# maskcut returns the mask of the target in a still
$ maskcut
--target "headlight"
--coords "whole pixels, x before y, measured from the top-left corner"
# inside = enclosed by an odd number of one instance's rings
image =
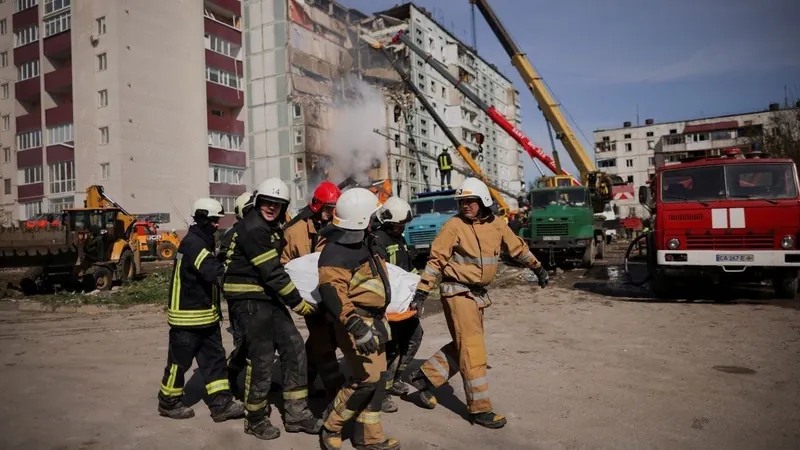
[[[781,247],[784,249],[789,249],[793,248],[794,244],[794,239],[790,236],[787,235],[782,238],[781,243]]]
[[[671,238],[668,242],[668,248],[671,250],[675,250],[679,248],[680,246],[680,242],[678,238]]]

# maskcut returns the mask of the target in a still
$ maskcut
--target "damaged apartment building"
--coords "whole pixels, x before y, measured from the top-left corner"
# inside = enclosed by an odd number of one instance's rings
[[[381,88],[384,101],[381,137],[376,134],[381,158],[374,158],[365,176],[372,180],[390,178],[394,193],[408,199],[418,192],[441,189],[435,158],[446,147],[453,149],[444,134],[403,87],[398,76],[381,56],[359,41],[359,34],[384,35],[401,30],[411,33],[437,58],[459,73],[482,98],[496,106],[519,125],[519,102],[511,82],[431,18],[426,11],[410,3],[370,16],[331,0],[245,0],[243,4],[247,119],[248,171],[245,182],[251,187],[267,177],[281,177],[292,189],[292,210],[304,205],[319,180],[327,178],[340,182],[352,167],[338,167],[329,148],[331,132],[342,104],[358,99],[358,83],[368,82]],[[509,191],[518,192],[522,186],[521,149],[474,106],[418,58],[403,48],[398,53],[444,120],[472,152],[491,180]],[[478,132],[486,137],[481,148],[474,139]],[[409,151],[409,138],[413,139],[417,152]],[[463,177],[454,173],[452,183],[457,185]],[[403,114],[396,117],[395,104],[400,104]],[[454,151],[453,159],[457,166],[464,166]],[[513,207],[517,200],[509,199]]]

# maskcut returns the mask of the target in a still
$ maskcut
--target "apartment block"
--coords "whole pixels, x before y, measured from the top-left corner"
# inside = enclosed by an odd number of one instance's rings
[[[227,211],[233,211],[233,199],[245,190],[244,173],[247,163],[245,148],[241,2],[237,0],[211,0],[192,2],[149,0],[130,2],[98,0],[17,0],[0,2],[0,111],[3,127],[0,133],[3,217],[8,221],[24,220],[42,212],[57,212],[66,207],[82,205],[86,186],[102,184],[109,195],[131,213],[170,213],[170,221],[165,227],[185,229],[194,199],[210,195],[222,201]]]
[[[645,185],[657,167],[663,164],[677,164],[680,160],[691,157],[718,156],[728,149],[738,149],[744,152],[752,151],[762,135],[773,133],[776,115],[785,113],[788,109],[781,109],[778,104],[771,104],[767,110],[738,114],[660,123],[647,118],[644,125],[635,126],[625,121],[622,128],[594,130],[597,169],[619,175],[630,183],[634,183],[635,188]],[[646,217],[648,213],[638,202],[637,198],[616,199],[622,217]]]

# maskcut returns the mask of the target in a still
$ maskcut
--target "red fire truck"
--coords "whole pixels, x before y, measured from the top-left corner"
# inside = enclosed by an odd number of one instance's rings
[[[706,158],[659,167],[649,185],[640,187],[639,200],[650,208],[654,215],[653,230],[647,237],[649,285],[656,296],[668,296],[670,283],[676,277],[707,277],[716,281],[749,282],[772,280],[776,298],[795,298],[798,291],[798,275],[800,268],[800,203],[797,168],[791,159],[772,159],[761,154],[729,155],[713,158]]]

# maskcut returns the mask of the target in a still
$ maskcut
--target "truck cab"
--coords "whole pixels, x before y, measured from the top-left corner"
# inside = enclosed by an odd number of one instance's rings
[[[659,168],[651,180],[650,187],[641,187],[639,198],[655,215],[654,230],[649,243],[651,286],[657,294],[663,293],[670,279],[677,276],[706,276],[718,280],[728,279],[739,282],[772,280],[777,298],[795,298],[798,288],[798,271],[800,267],[800,248],[798,244],[800,229],[800,191],[796,165],[789,159],[749,158],[708,158]]]
[[[420,193],[409,202],[412,209],[413,218],[406,226],[405,235],[410,251],[414,257],[427,255],[430,251],[430,246],[444,223],[458,213],[458,203],[455,198],[455,190],[444,190],[444,191]]]

